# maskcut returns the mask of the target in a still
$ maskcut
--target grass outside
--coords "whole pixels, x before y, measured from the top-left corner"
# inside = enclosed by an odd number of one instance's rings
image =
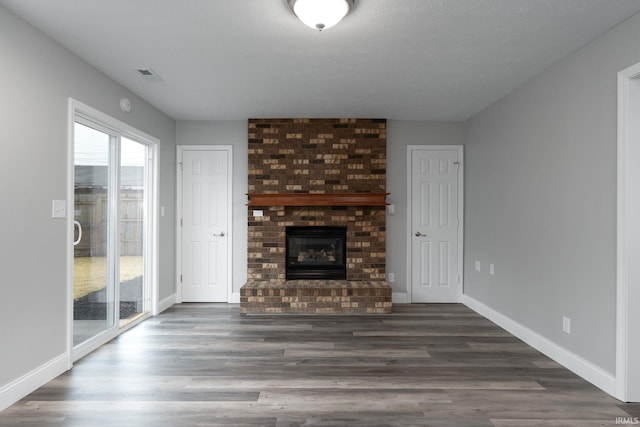
[[[107,280],[107,262],[106,257],[78,257],[74,259],[74,300],[85,296],[106,286]],[[122,256],[120,259],[120,283],[143,275],[144,268],[142,256]]]

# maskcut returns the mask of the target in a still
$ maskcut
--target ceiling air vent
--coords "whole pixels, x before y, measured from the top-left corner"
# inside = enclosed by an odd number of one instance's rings
[[[148,68],[141,68],[136,71],[146,80],[152,82],[163,82],[164,80],[155,72],[152,69]]]

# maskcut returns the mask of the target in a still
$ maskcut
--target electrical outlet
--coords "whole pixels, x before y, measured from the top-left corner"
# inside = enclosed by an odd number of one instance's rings
[[[495,272],[494,268],[494,264],[490,264],[489,267],[489,274],[493,276]]]
[[[481,271],[481,265],[480,261],[476,260],[475,263],[475,270],[479,272]]]
[[[395,274],[393,273],[388,273],[388,280],[391,284],[392,283],[395,281]]]
[[[570,334],[571,332],[571,319],[565,316],[563,316],[563,332]]]

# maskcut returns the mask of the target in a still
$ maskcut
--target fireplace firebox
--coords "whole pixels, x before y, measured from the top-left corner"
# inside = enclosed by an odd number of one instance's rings
[[[286,280],[308,279],[346,280],[346,227],[333,227],[313,226],[307,227],[286,227]]]

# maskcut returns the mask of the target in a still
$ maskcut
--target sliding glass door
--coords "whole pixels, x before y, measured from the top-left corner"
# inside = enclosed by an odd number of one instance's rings
[[[145,246],[146,239],[145,220],[147,216],[148,196],[148,182],[147,153],[148,147],[144,144],[122,137],[121,142],[119,197],[119,312],[120,326],[124,326],[147,312],[145,292],[145,260],[148,250]]]
[[[74,251],[73,328],[73,345],[76,346],[106,331],[115,326],[115,287],[113,271],[115,267],[113,256],[113,243],[111,238],[114,234],[112,219],[115,212],[113,200],[116,193],[114,189],[115,177],[113,160],[118,138],[105,132],[83,124],[75,123],[74,134],[74,222],[75,230]]]
[[[73,318],[73,343],[75,358],[80,357],[117,334],[119,328],[124,327],[148,314],[150,310],[150,245],[151,177],[151,148],[148,144],[126,137],[117,131],[86,118],[76,117],[74,124],[73,152],[74,178]]]

